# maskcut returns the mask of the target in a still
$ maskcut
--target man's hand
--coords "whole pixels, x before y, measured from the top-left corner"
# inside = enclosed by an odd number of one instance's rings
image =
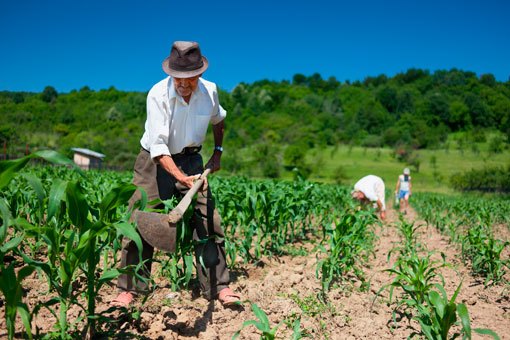
[[[205,167],[211,169],[211,173],[218,171],[221,167],[221,152],[215,150],[213,154],[207,163]]]
[[[189,176],[185,176],[183,177],[178,179],[178,182],[184,186],[188,188],[191,188],[194,184],[200,177],[202,175],[198,174],[196,175]],[[207,190],[208,185],[207,178],[204,178],[204,181],[202,186],[201,189],[203,191]]]
[[[191,176],[184,176],[179,178],[175,178],[177,179],[179,183],[188,188],[191,188],[196,180],[201,176],[199,175],[193,175]]]
[[[190,188],[193,186],[194,182],[200,178],[200,174],[188,176],[181,171],[175,164],[173,160],[170,156],[164,155],[155,159],[163,168],[166,171],[174,177],[179,183],[185,187]],[[206,190],[208,186],[207,179],[205,178],[203,183],[202,190]]]

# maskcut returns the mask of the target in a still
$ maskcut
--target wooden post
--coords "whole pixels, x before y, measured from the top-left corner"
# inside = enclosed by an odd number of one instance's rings
[[[26,143],[25,155],[29,155],[29,145],[30,144]]]

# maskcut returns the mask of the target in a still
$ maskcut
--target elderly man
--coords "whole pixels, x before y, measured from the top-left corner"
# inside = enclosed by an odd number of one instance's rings
[[[354,189],[351,194],[353,198],[361,202],[365,203],[374,202],[377,208],[380,213],[380,217],[383,221],[386,217],[385,194],[385,186],[383,181],[380,177],[373,175],[369,175],[362,178],[354,185]]]
[[[215,145],[212,155],[205,167],[214,172],[220,169],[226,112],[220,105],[216,85],[200,77],[208,67],[208,60],[202,55],[198,43],[187,41],[175,41],[172,46],[170,54],[162,63],[162,68],[169,76],[154,85],[147,95],[147,118],[145,124],[145,131],[140,141],[141,149],[134,166],[134,184],[143,188],[147,193],[149,201],[159,198],[165,200],[176,196],[178,200],[185,195],[204,169],[202,157],[199,153],[211,122]],[[224,242],[224,235],[218,213],[214,206],[214,201],[206,182],[199,193],[190,224],[193,229],[193,238],[195,242],[196,268],[202,291],[207,299],[219,299],[223,305],[230,305],[240,301],[240,296],[232,291],[228,286],[230,278],[225,259]],[[129,275],[124,274],[119,277],[118,288],[122,291],[112,304],[128,306],[138,292],[146,292],[148,288],[146,283],[135,279]],[[125,238],[123,242],[121,266],[134,265],[139,264],[139,253],[135,243]],[[150,275],[153,252],[154,248],[144,240],[143,245],[142,258],[145,262],[144,270],[140,274],[146,277]],[[130,201],[132,206],[140,197],[138,190]],[[200,256],[214,257],[199,261]]]

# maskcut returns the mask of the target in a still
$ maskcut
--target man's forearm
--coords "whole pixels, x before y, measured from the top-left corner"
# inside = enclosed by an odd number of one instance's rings
[[[167,155],[163,155],[156,158],[162,168],[175,178],[177,181],[182,182],[185,176],[177,166],[171,157]]]
[[[224,121],[222,121],[214,125],[213,126],[213,134],[215,146],[222,146],[224,133]]]

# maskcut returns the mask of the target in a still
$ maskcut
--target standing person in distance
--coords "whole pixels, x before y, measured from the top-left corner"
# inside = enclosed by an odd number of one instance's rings
[[[410,169],[406,167],[403,171],[403,174],[399,175],[396,185],[395,193],[397,196],[399,201],[400,211],[405,214],[407,213],[407,209],[409,205],[409,198],[411,195],[411,189],[412,187],[411,182]]]
[[[373,175],[367,175],[359,180],[354,186],[354,190],[351,192],[351,196],[362,203],[368,203],[373,202],[379,213],[381,220],[385,220],[386,216],[385,193],[385,186],[384,182],[380,177]]]
[[[203,161],[200,152],[209,125],[211,122],[215,145],[212,155],[205,166],[211,169],[211,173],[220,170],[226,111],[220,106],[217,85],[200,77],[208,67],[208,61],[202,54],[198,43],[190,41],[175,41],[172,46],[170,54],[162,63],[162,68],[168,76],[153,86],[147,96],[147,118],[145,124],[145,130],[140,142],[142,147],[135,162],[133,183],[146,191],[149,201],[159,198],[163,200],[175,197],[179,200],[185,195],[204,170]],[[230,278],[226,263],[224,245],[224,234],[210,189],[206,181],[198,195],[190,221],[195,245],[195,264],[203,295],[208,299],[217,299],[225,306],[234,304],[240,301],[240,296],[232,291],[229,285]],[[112,303],[116,305],[128,306],[137,293],[146,293],[148,289],[147,284],[129,275],[123,274],[118,278],[118,287],[121,292]],[[134,242],[124,237],[122,246],[121,267],[139,264],[139,252]],[[143,240],[142,260],[146,261],[140,274],[148,278],[151,272],[151,265],[154,248]],[[132,207],[141,195],[138,190],[130,201]],[[200,261],[200,256],[208,257]],[[205,268],[200,262],[206,263]]]

